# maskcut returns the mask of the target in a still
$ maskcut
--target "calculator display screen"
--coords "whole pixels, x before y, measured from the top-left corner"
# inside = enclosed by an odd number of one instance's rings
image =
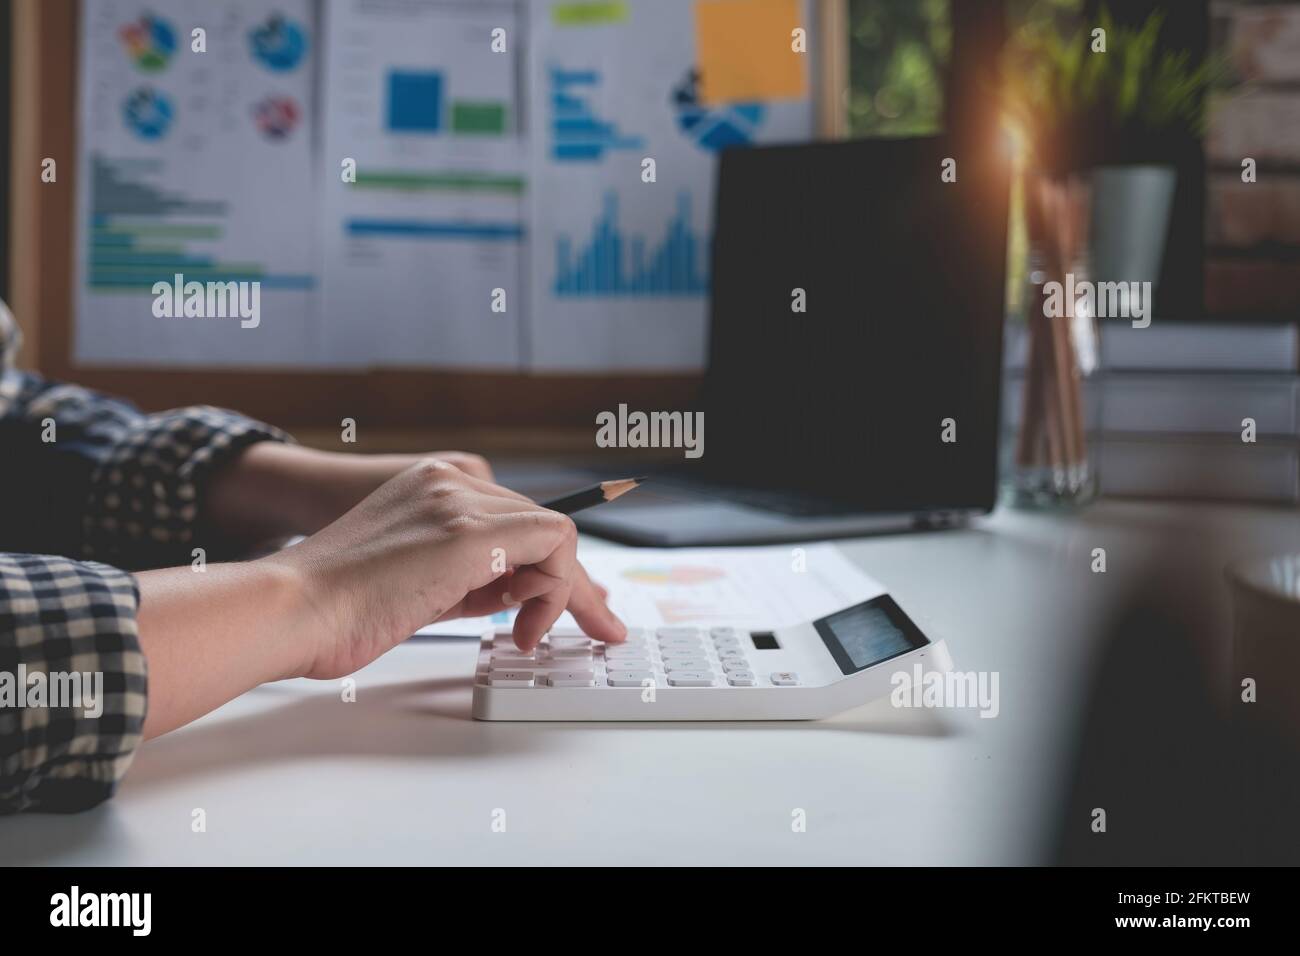
[[[871,600],[815,621],[814,626],[842,671],[847,675],[901,655],[930,642],[887,594]]]

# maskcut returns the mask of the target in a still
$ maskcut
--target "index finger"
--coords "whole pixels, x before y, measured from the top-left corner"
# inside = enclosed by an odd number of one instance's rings
[[[573,585],[574,569],[578,567],[576,555],[576,530],[570,520],[562,517],[562,523],[555,521],[558,516],[540,519],[556,529],[551,550],[538,560],[527,562],[530,566],[526,570],[530,578],[553,582],[552,586],[538,595],[524,601],[514,623],[513,634],[516,645],[524,650],[533,650],[568,605]],[[523,514],[525,520],[537,525],[540,516],[554,514],[542,511]],[[523,577],[518,571],[515,577]]]

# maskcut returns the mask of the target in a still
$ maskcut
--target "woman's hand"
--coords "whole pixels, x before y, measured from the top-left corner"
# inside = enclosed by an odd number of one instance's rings
[[[307,585],[309,602],[318,610],[319,622],[299,670],[304,677],[329,678],[348,674],[370,662],[428,623],[463,616],[487,615],[518,604],[514,640],[522,650],[534,647],[567,606],[585,632],[599,641],[621,642],[627,633],[576,559],[576,529],[570,519],[440,459],[431,457],[406,468],[334,523],[294,547],[261,560],[293,569]]]
[[[626,631],[575,558],[576,531],[570,519],[439,459],[427,459],[405,469],[336,521],[298,545],[259,560],[147,571],[137,575],[141,596],[137,625],[149,672],[149,704],[144,733],[150,738],[185,724],[264,682],[293,677],[336,678],[361,668],[430,622],[466,615],[485,615],[517,604],[514,638],[520,648],[533,648],[566,606],[590,636],[609,643],[625,640]]]

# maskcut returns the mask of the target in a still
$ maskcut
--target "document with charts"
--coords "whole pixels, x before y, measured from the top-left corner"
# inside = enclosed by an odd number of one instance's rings
[[[812,620],[886,592],[883,585],[856,567],[831,543],[794,547],[778,546],[706,549],[672,549],[597,547],[582,549],[580,556],[592,579],[609,590],[609,605],[629,626],[650,627],[681,625],[705,627],[718,626],[763,629],[786,626]],[[513,621],[513,611],[504,610],[493,617],[443,622],[420,630],[420,635],[477,636],[490,627],[508,627]],[[576,626],[567,611],[557,623],[562,626]]]
[[[296,366],[317,361],[314,153],[315,6],[308,0],[186,0],[149,6],[124,0],[99,0],[82,4],[76,214],[76,311],[74,360],[90,365],[169,366]],[[177,273],[190,283],[259,283],[257,324],[233,316],[155,316],[155,282],[173,283]],[[202,29],[203,50],[195,50],[195,29]]]
[[[322,227],[324,348],[331,364],[517,369],[525,306],[522,284],[525,178],[518,103],[518,66],[524,45],[515,2],[490,0],[475,3],[397,0],[338,0],[326,6],[325,132],[320,171],[325,205]],[[355,181],[345,181],[345,163],[355,163]]]
[[[718,151],[729,146],[810,138],[814,124],[807,55],[793,50],[792,31],[809,27],[810,4],[798,0],[625,0],[597,3],[539,0],[530,4],[529,89],[531,176],[529,341],[533,366],[541,370],[621,369],[676,370],[700,368],[704,359],[714,172]],[[648,183],[647,160],[654,162],[654,181]]]

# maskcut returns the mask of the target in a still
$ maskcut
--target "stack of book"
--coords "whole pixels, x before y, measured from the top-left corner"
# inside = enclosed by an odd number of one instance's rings
[[[1300,502],[1300,336],[1295,325],[1237,325],[1164,322],[1140,330],[1117,322],[1102,325],[1100,369],[1084,385],[1085,417],[1092,462],[1097,466],[1101,494],[1115,496],[1194,498],[1292,503]],[[1002,415],[1005,447],[1010,447],[1022,414],[1024,366],[1027,344],[1024,327],[1008,326]]]

